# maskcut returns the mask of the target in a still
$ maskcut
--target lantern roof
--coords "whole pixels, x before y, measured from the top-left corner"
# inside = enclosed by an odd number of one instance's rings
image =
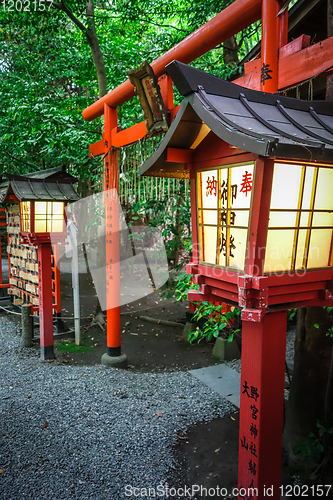
[[[140,168],[140,174],[156,176],[179,177],[189,178],[189,174],[184,162],[174,162],[168,155],[168,148],[187,149],[189,154],[183,156],[189,161],[191,154],[207,135],[212,133],[230,145],[244,151],[266,157],[283,158],[325,162],[333,162],[333,101],[306,101],[248,89],[226,81],[177,61],[173,61],[166,68],[180,93],[185,96],[169,129],[157,150]]]
[[[0,203],[13,203],[11,195],[15,195],[18,201],[54,201],[71,202],[76,201],[80,198],[73,187],[72,183],[77,182],[76,178],[60,169],[51,169],[37,172],[23,176],[3,173],[7,180],[0,185]]]

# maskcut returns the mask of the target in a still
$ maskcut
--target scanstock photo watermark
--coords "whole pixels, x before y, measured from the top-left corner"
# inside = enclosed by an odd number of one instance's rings
[[[136,487],[132,485],[125,485],[124,492],[126,497],[135,498],[173,498],[177,499],[186,498],[186,499],[211,497],[216,498],[220,497],[224,499],[235,498],[240,497],[246,500],[258,497],[258,488],[253,487],[245,488],[240,487],[228,488],[218,486],[214,487],[206,487],[196,484],[189,486],[187,485],[179,487],[170,487],[166,484],[161,484],[154,487]],[[296,484],[294,485],[281,485],[278,489],[280,494],[283,498],[312,497],[328,497],[333,485],[302,485]],[[268,498],[274,496],[274,486],[263,486],[262,496]]]
[[[182,487],[171,487],[166,484],[161,484],[154,487],[137,487],[130,485],[125,485],[124,492],[126,497],[135,498],[172,498],[177,499],[186,498],[201,498],[208,497],[206,498],[217,497],[223,498],[230,497],[236,497],[239,495],[245,498],[252,498],[259,493],[258,492],[257,488],[239,488],[235,487],[230,489],[218,486],[208,488],[197,484],[181,486]]]

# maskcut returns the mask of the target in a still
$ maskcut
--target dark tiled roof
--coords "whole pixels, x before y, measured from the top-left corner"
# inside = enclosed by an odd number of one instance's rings
[[[13,200],[9,199],[9,195],[14,194],[19,201],[55,201],[72,202],[77,200],[80,198],[71,184],[76,180],[71,176],[57,180],[49,178],[45,180],[40,178],[34,178],[31,176],[19,176],[5,173],[8,182],[0,186],[0,203],[8,203]]]
[[[185,97],[170,128],[156,151],[140,169],[140,174],[157,175],[159,169],[171,170],[177,167],[170,162],[166,162],[166,147],[189,149],[204,122],[214,134],[232,146],[258,155],[292,159],[333,162],[333,101],[305,101],[247,89],[223,80],[179,62],[175,61],[167,66],[167,70],[181,94]],[[179,177],[188,175],[181,175],[181,165],[177,163]]]

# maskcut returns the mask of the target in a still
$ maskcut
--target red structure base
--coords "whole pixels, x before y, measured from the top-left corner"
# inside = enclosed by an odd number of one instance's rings
[[[52,297],[52,280],[51,257],[51,244],[38,244],[38,259],[39,281],[39,310],[40,332],[40,337],[41,359],[43,360],[54,359],[53,340],[53,320]]]
[[[285,365],[285,353],[287,318],[287,311],[266,313],[260,322],[242,319],[242,361],[240,413],[239,448],[239,471],[238,475],[239,499],[261,499],[267,496],[269,487],[269,498],[280,499],[280,487],[283,417]]]

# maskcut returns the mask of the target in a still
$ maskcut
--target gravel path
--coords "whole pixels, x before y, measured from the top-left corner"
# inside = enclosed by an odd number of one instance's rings
[[[0,313],[0,467],[4,472],[0,473],[0,500],[19,500],[23,499],[44,500],[92,500],[134,498],[124,486],[129,485],[139,488],[165,486],[168,480],[174,486],[174,478],[179,467],[173,458],[172,445],[178,438],[174,434],[183,435],[189,426],[200,420],[207,421],[233,411],[233,407],[225,400],[185,372],[151,373],[136,374],[132,372],[106,368],[101,365],[90,367],[65,366],[52,363],[41,363],[35,349],[26,349],[21,347],[18,324],[4,313]],[[162,494],[161,499],[168,497]]]

